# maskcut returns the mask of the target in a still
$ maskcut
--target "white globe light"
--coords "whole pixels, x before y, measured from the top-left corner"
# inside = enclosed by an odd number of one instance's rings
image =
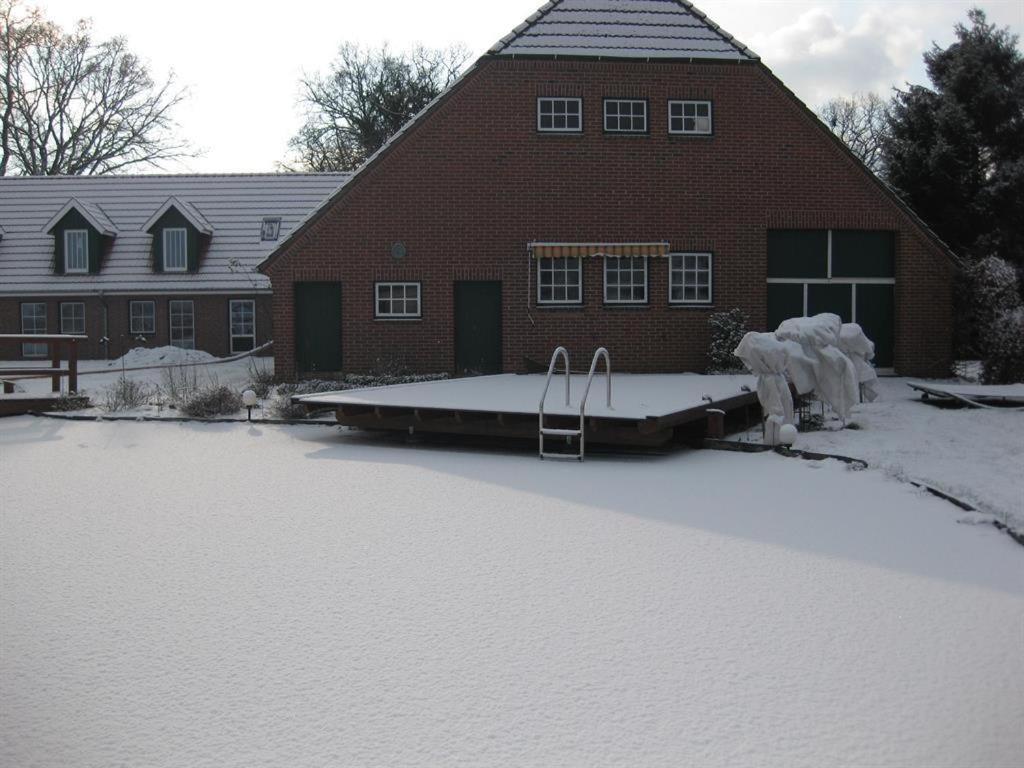
[[[791,446],[795,443],[798,434],[797,429],[793,424],[784,424],[779,431],[779,442],[784,445]]]
[[[249,389],[243,392],[242,395],[243,404],[247,407],[249,407],[257,405],[258,401],[256,393],[253,390]]]

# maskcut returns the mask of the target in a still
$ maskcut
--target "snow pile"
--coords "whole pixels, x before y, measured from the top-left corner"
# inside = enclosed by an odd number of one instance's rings
[[[155,348],[139,347],[134,348],[121,357],[106,364],[108,368],[120,368],[123,364],[124,368],[170,365],[182,365],[208,363],[218,359],[209,353],[201,350],[191,350],[173,346],[153,347]]]

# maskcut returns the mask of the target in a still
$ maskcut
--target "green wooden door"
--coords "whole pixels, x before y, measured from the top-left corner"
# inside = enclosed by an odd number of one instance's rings
[[[502,372],[502,292],[501,283],[497,281],[457,281],[454,285],[454,314],[456,374],[463,375],[493,374]]]
[[[336,282],[304,282],[295,284],[294,295],[295,341],[297,371],[302,373],[333,372],[342,370],[341,329],[341,284]]]
[[[894,363],[895,286],[890,284],[857,284],[856,289],[856,322],[861,326],[867,337],[875,343],[875,366],[879,368],[892,368]]]

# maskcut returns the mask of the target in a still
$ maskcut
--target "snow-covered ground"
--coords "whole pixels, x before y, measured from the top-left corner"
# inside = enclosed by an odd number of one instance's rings
[[[879,473],[776,456],[706,451],[636,459],[599,457],[582,464],[544,463],[529,455],[410,446],[336,428],[83,422],[17,417],[0,421],[0,766],[608,765],[649,766],[1017,766],[1024,751],[1023,549],[991,526],[960,525],[955,507]],[[864,453],[844,442],[842,453]]]
[[[922,401],[919,393],[907,386],[908,378],[883,378],[879,380],[880,398],[875,402],[855,406],[852,422],[860,429],[841,429],[836,421],[828,425],[833,429],[800,434],[796,447],[814,451],[845,455],[863,459],[874,468],[899,478],[920,480],[967,501],[1018,531],[1024,532],[1024,411],[1000,409],[942,408]]]

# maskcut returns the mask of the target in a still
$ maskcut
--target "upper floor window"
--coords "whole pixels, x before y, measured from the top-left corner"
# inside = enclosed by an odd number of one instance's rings
[[[577,257],[538,258],[538,304],[582,304],[582,271],[581,258]]]
[[[88,273],[88,230],[82,229],[69,229],[64,232],[65,273]]]
[[[678,134],[685,134],[708,135],[712,133],[712,107],[710,101],[668,101],[669,133]]]
[[[405,283],[388,282],[375,284],[375,316],[379,318],[402,319],[419,318],[421,314],[420,293],[420,284],[413,282]]]
[[[712,300],[712,271],[711,267],[712,255],[708,253],[683,253],[670,255],[669,294],[670,303],[684,303],[709,304]]]
[[[647,257],[615,257],[607,256],[605,260],[605,303],[645,303],[647,299]]]
[[[604,128],[605,132],[624,133],[645,133],[647,129],[647,102],[643,100],[621,99],[605,99],[604,104]]]
[[[174,272],[179,271],[183,272],[187,270],[187,228],[164,228],[163,233],[163,265],[164,271]]]
[[[542,97],[538,99],[537,123],[538,131],[545,132],[582,132],[582,98],[554,98]]]

